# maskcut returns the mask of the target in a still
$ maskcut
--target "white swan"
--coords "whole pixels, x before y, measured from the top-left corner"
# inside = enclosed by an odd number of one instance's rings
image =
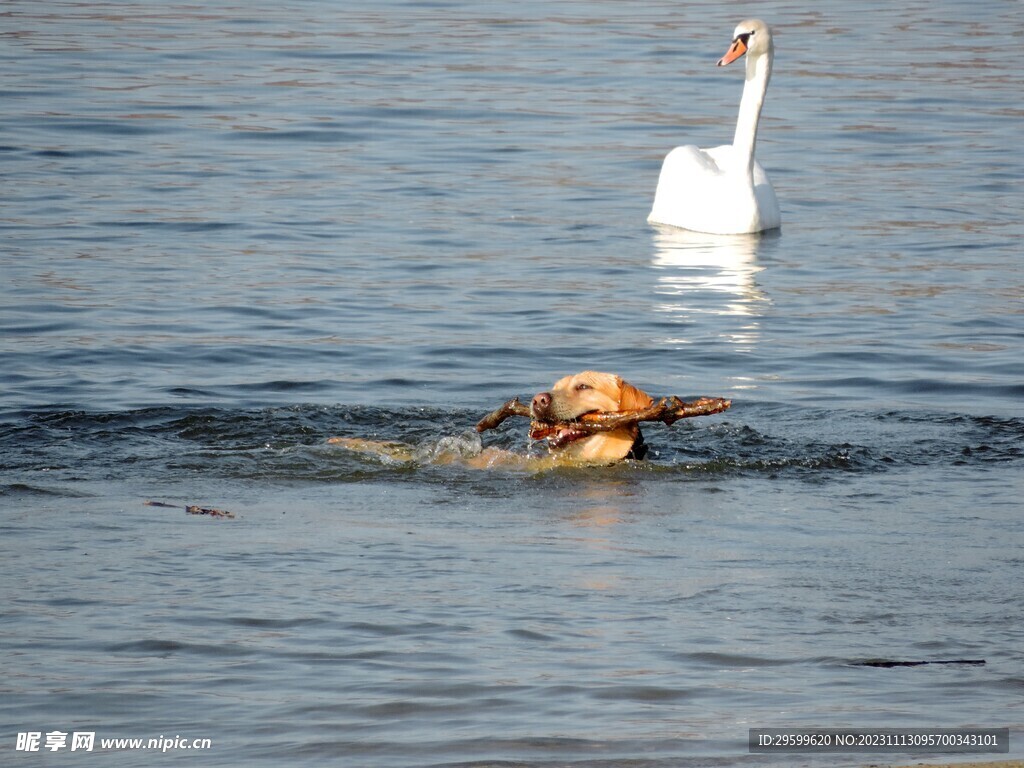
[[[691,145],[674,148],[666,157],[660,175],[649,222],[669,225],[712,234],[743,234],[773,229],[780,226],[781,218],[776,195],[764,170],[754,159],[758,123],[771,73],[773,46],[770,30],[763,21],[746,19],[736,27],[732,44],[717,66],[724,66],[747,54],[746,75],[733,144],[703,150]]]

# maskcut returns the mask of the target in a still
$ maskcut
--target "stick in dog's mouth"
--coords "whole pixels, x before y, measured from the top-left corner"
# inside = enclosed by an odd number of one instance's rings
[[[514,398],[480,420],[476,427],[477,432],[495,429],[507,418],[514,416],[531,418],[531,438],[542,439],[547,435],[544,430],[553,431],[564,428],[589,434],[614,430],[626,425],[647,421],[661,422],[669,426],[679,419],[720,413],[731,407],[731,399],[703,397],[691,402],[685,402],[676,397],[662,399],[651,407],[635,411],[617,412],[602,412],[585,414],[572,423],[560,422],[553,423],[533,421],[530,408]],[[540,436],[535,437],[535,430]]]
[[[529,435],[530,439],[535,441],[546,440],[550,449],[557,450],[575,441],[589,436],[594,433],[562,423],[548,423],[535,420],[531,421]]]

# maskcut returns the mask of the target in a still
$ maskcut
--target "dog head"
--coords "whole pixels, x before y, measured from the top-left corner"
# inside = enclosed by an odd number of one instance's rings
[[[614,374],[585,371],[558,380],[548,392],[541,392],[534,396],[531,406],[531,415],[544,429],[531,431],[531,436],[547,438],[549,450],[573,460],[585,462],[611,462],[626,458],[641,439],[640,430],[635,424],[612,431],[592,434],[573,429],[565,422],[573,422],[590,413],[631,411],[646,408],[654,403],[651,397]]]

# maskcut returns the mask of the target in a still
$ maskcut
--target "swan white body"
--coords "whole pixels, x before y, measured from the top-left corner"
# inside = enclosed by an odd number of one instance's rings
[[[778,228],[781,224],[781,215],[774,190],[763,168],[754,159],[759,118],[771,73],[773,46],[769,27],[759,20],[746,20],[737,26],[731,48],[718,64],[723,66],[746,54],[746,75],[733,144],[703,150],[692,145],[677,147],[669,153],[663,164],[649,221],[712,234],[746,234]]]

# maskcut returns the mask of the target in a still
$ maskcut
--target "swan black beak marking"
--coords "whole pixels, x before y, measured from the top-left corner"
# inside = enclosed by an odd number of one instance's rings
[[[747,46],[745,36],[741,36],[736,38],[727,52],[718,62],[716,66],[726,66],[742,56],[747,52]]]

